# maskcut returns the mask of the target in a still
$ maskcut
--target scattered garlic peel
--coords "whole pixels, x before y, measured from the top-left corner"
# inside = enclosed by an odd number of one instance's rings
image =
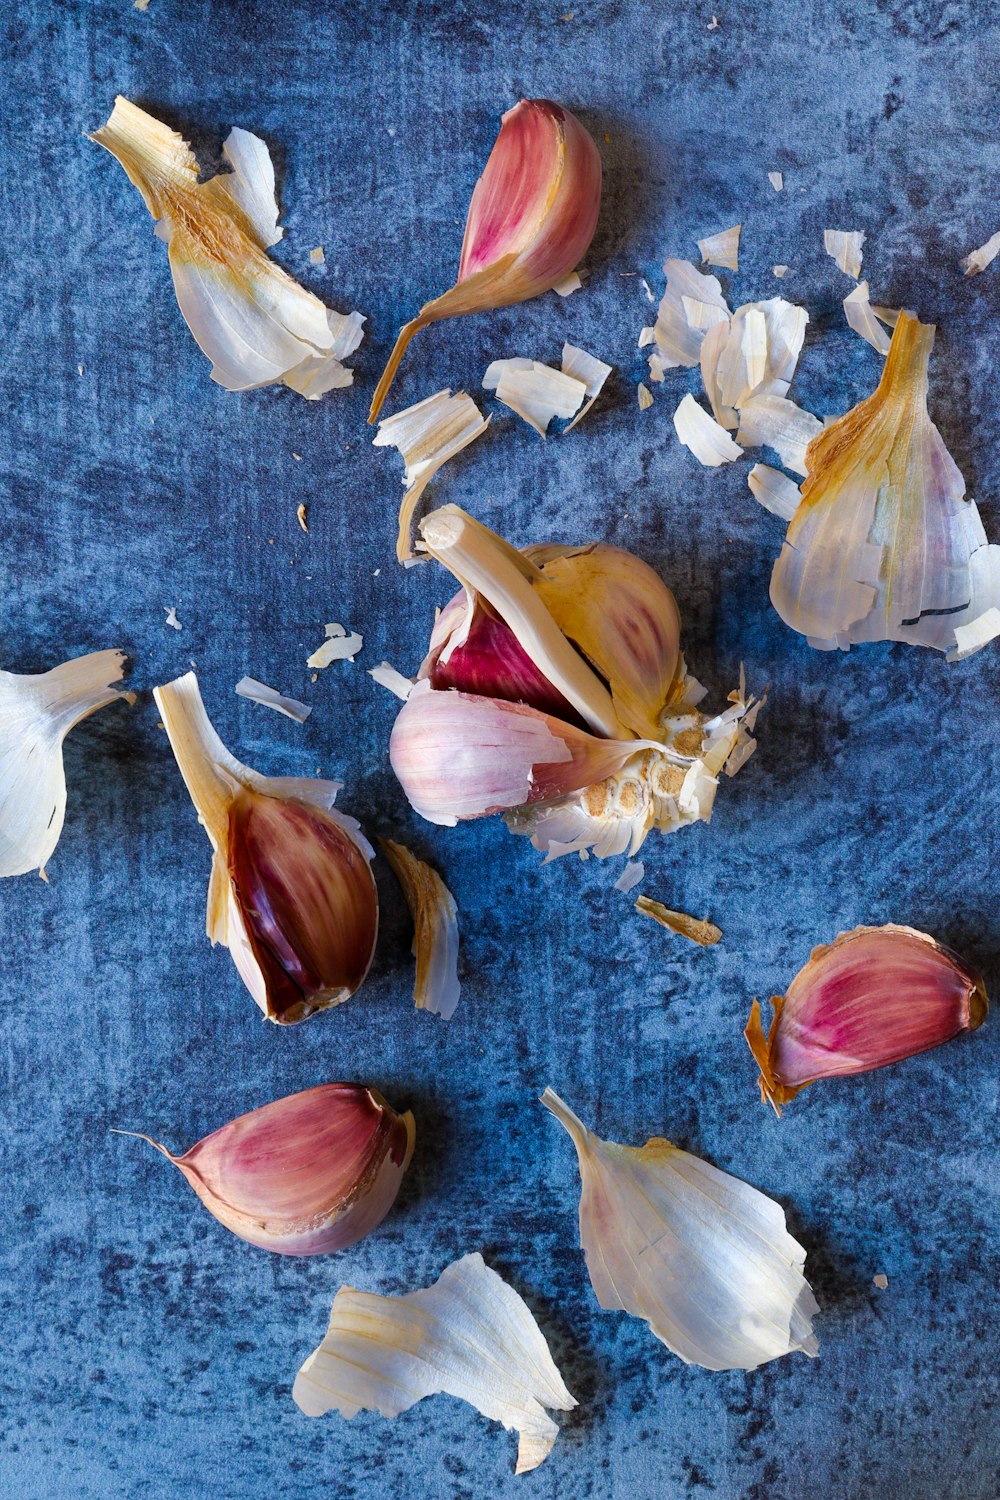
[[[179,1156],[148,1135],[117,1130],[148,1142],[180,1170],[207,1210],[232,1233],[258,1247],[276,1253],[301,1256],[335,1253],[355,1243],[379,1225],[393,1204],[414,1150],[415,1126],[412,1113],[398,1114],[376,1090],[355,1084],[329,1083],[274,1101],[228,1123]]]
[[[771,394],[754,397],[741,407],[737,440],[742,447],[768,446],[776,452],[784,466],[803,476],[807,471],[806,452],[811,442],[824,432],[823,424],[813,415],[785,397]]]
[[[863,254],[862,249],[866,236],[864,231],[847,231],[828,229],[824,231],[824,248],[843,272],[856,280],[860,277]]]
[[[935,330],[904,311],[896,326],[878,390],[836,422],[820,431],[808,447],[808,476],[771,579],[771,600],[782,619],[819,648],[830,649],[873,640],[899,640],[947,652],[951,661],[981,631],[990,639],[986,616],[1000,605],[1000,547],[988,545],[976,505],[963,499],[965,484],[926,408],[928,366]],[[799,467],[783,454],[788,467]]]
[[[36,869],[42,874],[60,838],[65,818],[67,795],[62,746],[66,736],[80,721],[119,698],[134,704],[135,694],[110,687],[122,679],[126,657],[120,650],[105,650],[74,658],[42,674],[16,674],[0,670],[0,877],[21,875]]]
[[[553,290],[560,296],[565,298],[571,295],[582,287],[582,281],[577,271],[573,271],[561,281],[554,285]]]
[[[244,676],[236,685],[235,692],[240,696],[272,709],[288,717],[301,724],[305,722],[312,710],[310,706],[284,695],[265,684],[249,676]]]
[[[653,397],[647,386],[640,381],[637,386],[637,396],[639,411],[648,410],[653,404]]]
[[[769,171],[767,175],[770,183],[776,192],[782,191],[783,187],[783,174],[779,171]]]
[[[335,1409],[348,1420],[362,1410],[377,1410],[385,1417],[397,1416],[428,1395],[447,1394],[469,1403],[485,1416],[519,1433],[517,1474],[537,1468],[550,1453],[559,1429],[543,1408],[568,1411],[577,1404],[560,1377],[540,1329],[521,1297],[474,1253],[449,1265],[433,1286],[396,1297],[366,1293],[344,1285],[336,1295],[325,1339],[297,1372],[292,1396],[305,1415],[317,1417]]]
[[[776,1113],[807,1085],[824,1078],[854,1075],[895,1063],[978,1028],[987,1014],[988,1002],[982,979],[967,963],[927,934],[908,927],[891,924],[881,927],[861,927],[839,934],[834,942],[814,949],[807,964],[796,974],[785,995],[772,997],[773,1018],[769,1033],[764,1035],[759,1002],[754,999],[745,1034],[760,1073],[761,1099],[771,1103]]]
[[[606,1310],[622,1310],[645,1320],[656,1337],[685,1362],[711,1369],[751,1369],[797,1350],[813,1357],[819,1352],[810,1321],[819,1308],[802,1273],[806,1253],[788,1232],[782,1207],[755,1189],[658,1137],[637,1149],[606,1141],[594,1135],[550,1088],[540,1100],[567,1130],[577,1150],[581,1175],[580,1238],[597,1302]]]
[[[703,264],[709,264],[734,271],[738,271],[738,251],[742,224],[737,224],[723,231],[697,241]]]
[[[776,278],[781,279],[785,276],[790,268],[788,265],[782,264],[776,264],[772,266],[772,273]]]
[[[406,348],[418,330],[440,320],[526,301],[559,285],[583,259],[596,229],[601,190],[601,159],[591,135],[568,110],[548,100],[522,100],[503,116],[500,132],[470,202],[456,284],[447,292],[423,306],[418,315],[402,328],[372,400],[369,422],[375,422]]]
[[[702,345],[701,368],[703,382],[717,420],[725,427],[735,430],[739,425],[739,413],[754,400],[769,396],[785,398],[797,365],[809,319],[806,310],[779,296],[739,307],[728,324],[719,324],[710,330]]]
[[[801,501],[801,490],[794,480],[774,468],[758,463],[748,473],[748,484],[751,491],[763,508],[787,522],[791,520]]]
[[[643,879],[645,875],[645,867],[643,861],[629,861],[619,877],[614,883],[615,889],[625,894],[631,892]]]
[[[353,373],[341,363],[361,343],[363,318],[357,312],[345,317],[331,312],[263,252],[279,238],[273,171],[266,145],[248,132],[234,129],[223,150],[235,171],[200,184],[198,162],[182,136],[119,95],[107,124],[89,137],[117,158],[157,222],[157,236],[166,241],[179,308],[197,342],[212,363],[212,379],[234,392],[282,382],[310,399],[353,382]]]
[[[731,462],[740,457],[743,451],[724,428],[697,403],[689,392],[684,396],[673,417],[674,426],[679,439],[704,466],[715,467]]]
[[[296,514],[298,523],[303,532],[308,534],[309,530],[307,514],[308,508],[305,502],[297,504]]]
[[[585,386],[586,401],[565,428],[564,434],[572,430],[593,407],[613,367],[596,358],[581,348],[565,343],[563,347],[561,368],[563,373],[583,382]]]
[[[405,676],[386,662],[382,663],[369,670],[369,675],[380,685],[386,688],[398,698],[405,702],[412,690],[414,685],[413,680]]]
[[[445,463],[485,432],[491,419],[484,418],[471,398],[464,391],[453,395],[450,389],[446,389],[380,422],[372,446],[394,446],[401,453],[405,468],[403,483],[406,489],[400,509],[396,559],[404,563],[414,557],[410,539],[412,520],[418,503],[427,485]]]
[[[316,669],[324,669],[337,660],[353,660],[363,646],[363,638],[359,633],[352,631],[348,632],[340,623],[335,622],[325,625],[326,640],[306,660],[306,666]]]
[[[655,327],[643,328],[639,341],[640,348],[656,343],[656,351],[650,358],[650,377],[655,382],[662,381],[666,368],[693,367],[699,363],[701,346],[711,319],[718,323],[728,323],[730,312],[717,278],[699,271],[687,261],[668,259],[665,263],[666,287],[659,305]],[[691,326],[684,302],[699,307],[698,326]]]
[[[166,617],[164,624],[165,628],[169,627],[179,631],[183,628],[177,617],[176,606],[164,607]]]
[[[848,324],[856,332],[880,354],[884,356],[888,354],[890,340],[870,304],[869,293],[869,285],[867,280],[861,282],[844,300],[843,305]]]
[[[495,391],[496,397],[535,429],[542,437],[546,436],[549,423],[554,418],[571,418],[578,411],[586,395],[585,382],[539,362],[515,358],[495,361],[488,368],[483,380],[484,389]]]
[[[669,909],[660,902],[641,895],[635,904],[637,910],[647,915],[672,932],[688,938],[700,946],[713,946],[722,938],[722,930],[708,920],[696,919],[685,913]]]
[[[978,274],[984,271],[995,259],[1000,251],[1000,230],[993,235],[981,246],[972,252],[961,261],[961,268],[966,276]]]
[[[403,845],[381,837],[379,842],[402,888],[414,922],[413,952],[416,958],[416,974],[414,990],[415,1007],[447,1019],[452,1018],[458,1002],[460,989],[457,971],[459,944],[457,908],[454,898],[438,873]]]
[[[888,1286],[888,1277],[883,1273],[878,1273],[873,1276],[873,1283],[876,1288],[880,1290],[885,1290]]]

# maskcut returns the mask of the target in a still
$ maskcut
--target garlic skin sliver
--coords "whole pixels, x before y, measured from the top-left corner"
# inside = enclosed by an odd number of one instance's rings
[[[738,271],[738,250],[742,224],[738,224],[723,231],[697,241],[703,264],[710,264],[734,271]]]
[[[679,439],[704,466],[715,467],[734,461],[742,455],[743,449],[695,400],[689,392],[684,396],[673,417],[673,423]]]
[[[450,690],[435,692],[427,681],[418,683],[397,716],[390,739],[390,762],[414,810],[428,821],[443,826],[579,791],[613,774],[646,747],[644,741],[601,739],[524,705]]]
[[[754,1001],[745,1034],[760,1071],[761,1098],[771,1103],[777,1113],[803,1088],[819,1079],[859,1074],[904,1060],[979,1027],[989,1007],[982,977],[963,960],[928,935],[911,928],[891,924],[883,927],[861,927],[841,934],[830,944],[815,949],[784,995],[771,998],[774,1016],[768,1037],[764,1037],[758,1001]]]
[[[652,381],[662,381],[665,369],[677,367],[693,367],[699,363],[702,343],[706,335],[709,317],[714,317],[715,322],[728,324],[730,312],[717,278],[699,271],[688,262],[669,258],[665,263],[666,287],[658,308],[657,320],[654,328],[644,330],[639,342],[641,347],[655,342],[656,351],[649,360]],[[685,299],[701,305],[703,310],[697,328],[690,325],[684,306]],[[714,309],[714,313],[704,312],[706,308]]]
[[[637,910],[647,915],[664,927],[677,934],[686,937],[700,946],[712,946],[718,943],[722,936],[721,930],[714,924],[706,920],[693,918],[686,913],[667,908],[663,903],[645,896],[640,896],[635,904]]]
[[[481,1413],[519,1435],[516,1474],[529,1472],[545,1461],[559,1433],[545,1409],[569,1411],[578,1404],[564,1385],[537,1323],[519,1295],[474,1252],[449,1265],[433,1286],[395,1297],[362,1292],[344,1285],[334,1300],[329,1327],[322,1343],[304,1362],[294,1381],[292,1397],[306,1416],[319,1417],[334,1409],[349,1420],[361,1410],[377,1410],[385,1417],[395,1417],[425,1397],[443,1393],[467,1402]]]
[[[524,368],[520,360],[493,362],[484,378],[484,387],[493,376],[497,376],[496,397],[536,430],[544,439],[550,422],[554,417],[569,418],[578,412],[586,395],[585,382],[536,361],[531,361],[530,368]]]
[[[360,343],[363,318],[355,312],[345,319],[329,310],[264,253],[279,238],[270,159],[264,144],[244,130],[232,133],[224,149],[235,173],[198,183],[199,163],[182,136],[119,95],[107,124],[90,137],[118,160],[157,221],[156,235],[167,243],[175,290],[182,315],[202,351],[212,362],[212,379],[233,392],[283,382],[310,399],[353,381],[353,374],[340,363]]]
[[[261,705],[266,706],[298,723],[304,723],[312,711],[311,706],[286,696],[274,689],[252,677],[245,676],[236,684],[235,691],[237,695]]]
[[[588,414],[596,402],[613,367],[598,359],[579,347],[564,342],[561,367],[563,373],[583,382],[586,388],[586,402],[563,430],[567,434]]]
[[[59,840],[65,819],[67,795],[62,746],[68,732],[85,718],[119,698],[133,704],[135,696],[109,686],[123,678],[125,654],[117,650],[105,650],[75,658],[41,674],[17,674],[0,670],[0,877],[15,876],[35,870],[43,871]]]
[[[424,490],[443,465],[485,432],[491,419],[484,419],[472,399],[464,391],[453,395],[450,389],[446,389],[380,422],[372,445],[378,447],[393,446],[401,453],[405,468],[403,481],[406,491],[400,508],[397,544],[397,561],[406,562],[414,557],[410,539],[413,515]]]
[[[374,855],[357,822],[332,807],[341,784],[319,779],[263,776],[238,761],[223,745],[207,716],[194,672],[154,689],[154,697],[185,784],[214,850],[207,906],[206,930],[211,943],[227,946],[249,992],[270,1020],[289,1025],[346,1000],[362,984],[374,953],[378,922],[377,890],[369,867]]]
[[[457,1006],[460,990],[457,969],[459,942],[457,908],[454,898],[439,874],[404,845],[381,837],[379,842],[402,888],[414,922],[413,952],[416,958],[416,974],[414,990],[415,1009],[424,1009],[447,1020],[452,1017]]]
[[[1000,231],[998,231],[981,246],[972,252],[961,261],[961,268],[966,276],[980,274],[995,260],[1000,251]]]
[[[870,304],[868,281],[863,281],[844,300],[843,305],[846,318],[850,327],[856,332],[880,354],[884,356],[888,354],[890,340]]]
[[[818,1308],[803,1271],[805,1251],[788,1232],[782,1207],[759,1191],[658,1137],[638,1149],[606,1141],[591,1133],[550,1088],[540,1100],[568,1132],[576,1147],[581,1175],[580,1238],[594,1292],[602,1308],[644,1318],[655,1336],[684,1361],[714,1370],[750,1369],[796,1351],[814,1357],[819,1348],[810,1323]]]
[[[183,1155],[175,1155],[149,1136],[142,1136],[180,1170],[210,1213],[235,1235],[260,1248],[280,1254],[306,1256],[333,1253],[353,1244],[377,1227],[392,1206],[414,1150],[415,1128],[412,1113],[397,1114],[376,1090],[353,1084],[329,1083],[283,1098],[243,1115],[202,1140]]]
[[[522,100],[503,116],[500,132],[470,202],[456,284],[448,292],[428,303],[401,330],[372,400],[369,422],[375,422],[408,343],[419,330],[442,319],[518,304],[559,286],[579,264],[590,245],[596,226],[601,194],[602,163],[594,141],[582,124],[565,108],[547,99]]]
[[[751,491],[763,508],[783,520],[790,522],[801,501],[801,489],[790,477],[766,465],[758,463],[748,473],[748,484]]]
[[[899,640],[940,650],[952,659],[959,648],[956,630],[976,623],[1000,604],[1000,548],[988,544],[976,504],[963,500],[965,484],[927,410],[928,365],[935,330],[904,311],[897,322],[879,386],[873,394],[814,438],[808,449],[808,478],[771,577],[770,596],[780,617],[817,647],[830,649],[872,640]]]
[[[824,248],[844,273],[856,280],[860,277],[863,253],[862,249],[866,236],[864,231],[846,231],[828,229],[824,231]]]
[[[744,447],[768,446],[776,452],[784,466],[803,476],[807,471],[807,449],[810,443],[824,431],[822,423],[812,414],[781,395],[766,394],[754,397],[741,407],[737,441]]]

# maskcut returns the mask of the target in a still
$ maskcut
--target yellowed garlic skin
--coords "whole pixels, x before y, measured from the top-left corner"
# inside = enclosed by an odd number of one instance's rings
[[[986,1017],[988,1002],[982,979],[964,960],[927,935],[910,928],[890,925],[881,928],[863,927],[840,935],[832,944],[814,950],[808,963],[794,978],[785,996],[772,999],[775,1014],[769,1035],[765,1039],[756,1000],[745,1033],[760,1070],[761,1095],[778,1109],[808,1084],[826,1078],[859,1074],[893,1064],[951,1040],[963,1032],[976,1029]]]
[[[181,1157],[164,1152],[182,1172],[209,1212],[241,1239],[275,1253],[300,1256],[327,1254],[348,1247],[376,1227],[392,1206],[413,1152],[415,1129],[411,1113],[398,1114],[376,1090],[350,1083],[330,1083],[275,1101],[234,1120],[196,1144]]]

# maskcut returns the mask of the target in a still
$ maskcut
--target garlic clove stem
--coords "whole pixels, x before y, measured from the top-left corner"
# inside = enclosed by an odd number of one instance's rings
[[[282,1098],[231,1121],[178,1156],[149,1136],[141,1135],[178,1168],[211,1214],[233,1233],[252,1244],[277,1253],[302,1256],[331,1253],[355,1243],[382,1221],[395,1199],[414,1150],[415,1128],[412,1113],[398,1114],[376,1090],[354,1084],[330,1083]]]

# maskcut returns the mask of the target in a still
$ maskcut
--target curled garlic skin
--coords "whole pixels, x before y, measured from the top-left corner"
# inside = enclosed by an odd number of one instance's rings
[[[758,1000],[754,1000],[745,1035],[760,1072],[761,1099],[771,1103],[776,1113],[807,1085],[825,1078],[859,1074],[893,1064],[951,1040],[964,1031],[976,1030],[985,1018],[989,1006],[982,978],[968,963],[924,932],[890,923],[882,927],[861,927],[840,934],[832,943],[815,948],[783,996],[772,997],[773,1021],[765,1038]]]
[[[392,1206],[413,1153],[415,1129],[412,1113],[398,1114],[376,1090],[356,1084],[329,1083],[283,1098],[233,1120],[178,1156],[150,1137],[141,1135],[179,1169],[209,1212],[236,1236],[271,1252],[297,1256],[326,1254],[348,1247],[377,1227]]]
[[[535,547],[519,552],[453,505],[428,515],[421,528],[425,549],[452,571],[465,588],[440,614],[417,682],[394,726],[390,747],[392,765],[414,808],[431,822],[452,826],[459,820],[502,811],[512,832],[527,834],[548,859],[571,852],[601,856],[635,853],[653,827],[666,832],[710,816],[720,773],[734,774],[755,748],[752,732],[761,701],[747,697],[742,680],[727,709],[711,719],[697,709],[705,690],[688,673],[679,645],[680,622],[674,597],[651,568],[633,555],[608,545]]]

